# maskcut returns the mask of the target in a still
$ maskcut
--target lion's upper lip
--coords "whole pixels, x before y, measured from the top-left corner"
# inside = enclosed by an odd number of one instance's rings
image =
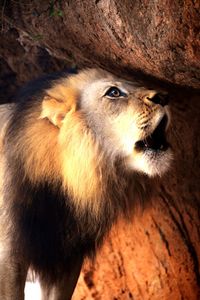
[[[135,149],[138,151],[142,151],[150,149],[155,150],[165,151],[168,149],[169,145],[169,144],[166,139],[165,132],[166,134],[166,129],[168,121],[168,118],[165,114],[153,132],[143,140],[141,140],[135,143]]]

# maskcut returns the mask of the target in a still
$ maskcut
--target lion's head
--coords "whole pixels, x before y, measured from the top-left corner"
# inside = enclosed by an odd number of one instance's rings
[[[168,98],[167,93],[148,89],[135,82],[129,82],[114,76],[102,70],[96,69],[88,69],[77,74],[54,81],[51,87],[45,90],[38,96],[33,98],[32,102],[24,103],[15,111],[12,123],[12,128],[21,120],[17,129],[12,129],[12,145],[13,153],[23,161],[26,176],[34,182],[45,180],[52,182],[59,180],[62,182],[63,189],[75,199],[77,207],[86,205],[98,210],[100,204],[98,199],[104,197],[113,179],[117,184],[118,189],[123,189],[124,185],[120,186],[123,178],[117,180],[119,168],[115,167],[120,161],[120,167],[124,173],[144,173],[150,176],[162,175],[169,167],[172,156],[171,150],[166,140],[166,132],[169,123]]]
[[[135,171],[143,172],[150,176],[161,175],[168,169],[172,155],[169,145],[166,140],[166,133],[169,123],[168,95],[164,92],[146,89],[138,83],[134,82],[129,82],[116,77],[102,70],[91,69],[73,76],[67,80],[65,80],[48,91],[49,99],[49,104],[53,103],[51,99],[58,98],[61,110],[53,117],[60,121],[60,130],[63,137],[67,129],[65,123],[69,127],[67,115],[66,111],[62,111],[61,105],[66,102],[70,107],[63,106],[64,109],[75,112],[80,119],[84,119],[85,131],[89,130],[94,138],[110,158],[111,163],[118,158],[124,159],[126,167]],[[46,104],[48,108],[48,96]],[[66,95],[69,94],[69,99]]]

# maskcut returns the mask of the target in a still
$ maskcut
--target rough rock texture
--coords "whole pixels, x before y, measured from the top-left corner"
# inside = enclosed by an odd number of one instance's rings
[[[123,76],[141,77],[145,80],[153,77],[158,85],[162,84],[171,92],[172,120],[171,140],[175,155],[175,161],[172,169],[159,186],[155,188],[155,195],[151,206],[134,218],[131,224],[121,221],[113,230],[93,265],[87,263],[82,273],[73,300],[125,300],[129,299],[144,300],[200,300],[200,269],[199,265],[200,251],[200,212],[199,208],[200,198],[200,137],[199,133],[200,115],[200,95],[198,90],[200,86],[200,2],[191,0],[179,1],[114,0],[28,1],[1,1],[1,12],[0,85],[1,89],[0,102],[7,102],[14,99],[16,88],[25,82],[42,74],[75,66],[89,66],[98,65]]]
[[[18,88],[28,81],[38,77],[46,73],[52,72],[63,68],[65,62],[53,57],[43,48],[38,45],[38,43],[32,41],[32,40],[20,38],[19,32],[13,28],[7,27],[7,29],[1,33],[0,62],[0,86],[1,90],[0,97],[0,103],[8,102],[9,101],[14,100],[14,96]]]
[[[127,0],[123,1],[113,0],[102,0],[46,1],[11,1],[7,0],[2,3],[1,21],[4,32],[8,25],[17,29],[20,43],[28,39],[31,45],[34,42],[48,50],[53,56],[63,60],[70,58],[72,62],[81,65],[90,65],[97,64],[111,70],[129,72],[139,70],[153,76],[171,82],[198,88],[200,83],[200,9],[200,2],[191,0],[179,1],[161,1]]]

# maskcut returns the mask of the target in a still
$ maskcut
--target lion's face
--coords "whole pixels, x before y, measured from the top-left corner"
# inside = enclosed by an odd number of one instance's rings
[[[109,74],[101,78],[95,78],[84,85],[80,99],[80,110],[86,119],[89,127],[94,133],[96,138],[103,148],[110,156],[112,160],[117,157],[123,158],[127,168],[148,174],[149,176],[162,175],[169,167],[172,156],[171,150],[165,136],[169,123],[169,112],[166,93],[153,90],[149,90],[136,84],[120,80]]]

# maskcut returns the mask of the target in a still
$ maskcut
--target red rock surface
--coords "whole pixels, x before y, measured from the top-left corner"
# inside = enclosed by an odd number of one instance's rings
[[[81,65],[91,65],[96,64],[111,70],[115,69],[119,74],[123,69],[123,74],[138,70],[154,77],[174,83],[199,88],[200,80],[200,2],[191,0],[181,1],[159,1],[155,0],[149,1],[137,0],[133,1],[101,0],[96,1],[90,0],[58,1],[46,1],[5,1],[2,13],[2,26],[4,30],[8,26],[16,28],[19,34],[19,40],[22,45],[24,40],[29,40],[29,44],[37,44],[48,50],[51,55],[63,60],[70,58],[73,63]]]

